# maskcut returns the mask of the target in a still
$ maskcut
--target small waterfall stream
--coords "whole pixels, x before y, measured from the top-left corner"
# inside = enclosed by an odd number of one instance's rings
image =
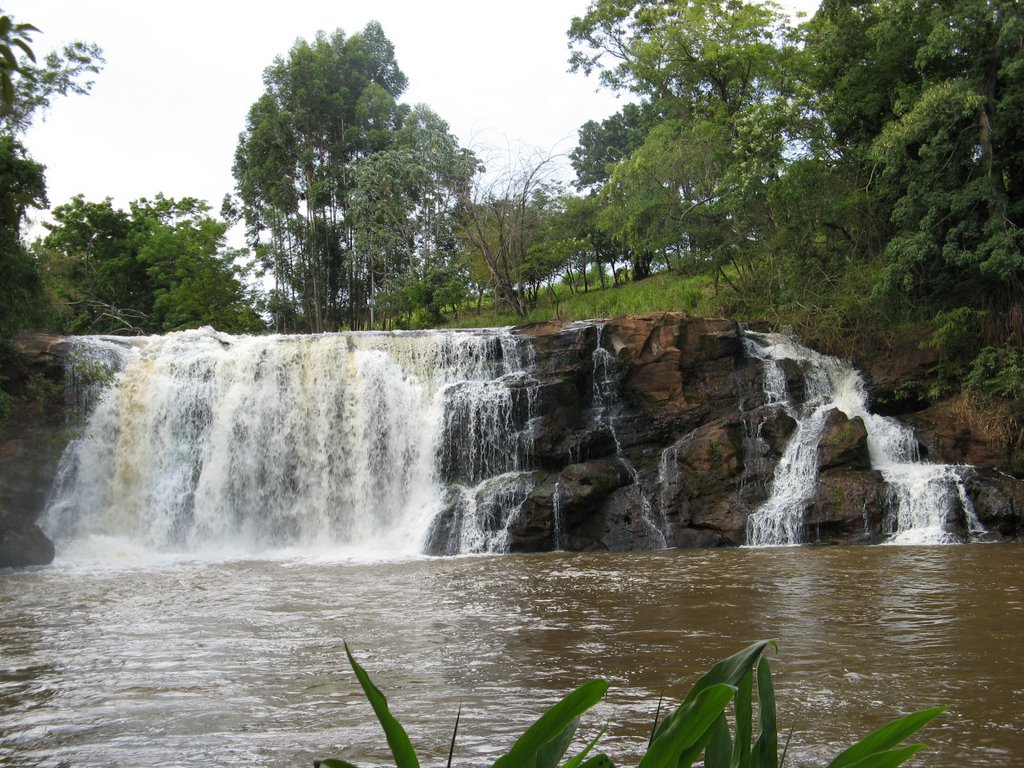
[[[803,515],[816,490],[818,446],[829,414],[835,408],[850,418],[860,417],[864,422],[872,467],[880,471],[890,489],[892,513],[888,522],[889,543],[910,544],[951,543],[958,539],[950,530],[950,521],[962,514],[969,534],[983,533],[965,489],[961,466],[922,462],[916,437],[910,428],[890,418],[868,412],[867,393],[863,379],[850,363],[810,350],[785,335],[747,332],[744,339],[748,355],[763,360],[766,407],[780,408],[796,420],[797,426],[776,468],[770,496],[747,520],[747,543],[753,546],[795,545],[805,542]],[[797,406],[790,397],[782,364],[785,359],[797,363],[804,377],[803,403]]]

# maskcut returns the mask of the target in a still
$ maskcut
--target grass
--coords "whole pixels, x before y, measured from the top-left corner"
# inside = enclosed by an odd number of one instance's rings
[[[724,305],[715,296],[710,279],[704,276],[682,277],[675,273],[659,273],[642,281],[628,282],[603,289],[593,287],[587,292],[572,293],[562,282],[554,286],[553,291],[543,290],[536,306],[525,316],[497,311],[485,303],[479,313],[472,309],[462,310],[457,318],[449,317],[446,324],[450,327],[496,327],[559,320],[567,322],[580,320],[667,311],[678,311],[697,316],[720,316]]]

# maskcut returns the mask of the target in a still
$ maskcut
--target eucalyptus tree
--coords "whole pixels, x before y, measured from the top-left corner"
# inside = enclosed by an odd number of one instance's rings
[[[382,316],[375,312],[376,299],[384,297],[386,313],[390,318],[422,309],[436,322],[441,317],[435,293],[444,293],[444,304],[457,305],[467,290],[457,235],[459,210],[468,197],[471,181],[479,165],[473,153],[461,148],[445,122],[426,105],[417,105],[404,118],[401,128],[393,133],[391,147],[357,159],[351,166],[350,218],[354,232],[356,257],[366,271],[365,316],[371,326]],[[462,295],[455,297],[453,293],[462,283]]]
[[[352,162],[389,146],[406,110],[396,102],[408,83],[397,64],[392,45],[377,22],[371,22],[359,33],[348,37],[340,29],[329,35],[320,32],[311,43],[300,39],[285,57],[278,57],[264,72],[265,93],[251,107],[235,154],[234,175],[249,238],[275,283],[275,323],[279,329],[320,331],[359,324],[367,293],[367,270],[356,254],[349,210],[353,185]],[[289,315],[302,325],[298,328],[285,327]]]

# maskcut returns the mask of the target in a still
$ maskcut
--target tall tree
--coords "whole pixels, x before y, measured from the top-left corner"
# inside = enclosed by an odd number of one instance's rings
[[[279,57],[264,71],[265,94],[252,106],[238,144],[234,167],[237,191],[251,242],[275,281],[273,308],[277,329],[319,331],[361,325],[369,291],[368,273],[355,251],[349,211],[352,182],[351,164],[358,158],[387,147],[406,110],[395,102],[408,84],[394,57],[394,50],[378,23],[372,21],[363,31],[348,38],[340,29],[330,35],[320,32],[311,43],[300,39],[286,57]],[[289,326],[289,317],[300,327]]]
[[[610,167],[603,193],[609,205],[603,214],[606,229],[630,256],[637,279],[649,275],[656,258],[684,255],[697,264],[710,264],[727,279],[726,266],[753,280],[759,230],[767,225],[764,204],[770,186],[778,181],[791,159],[800,153],[807,110],[798,79],[800,52],[795,33],[774,3],[736,0],[676,0],[672,2],[593,0],[584,16],[573,19],[570,31],[573,69],[598,72],[605,85],[637,94],[649,125],[643,140]],[[597,178],[590,167],[582,181]]]
[[[440,304],[458,304],[459,282],[462,296],[466,291],[457,238],[457,213],[468,197],[471,180],[479,164],[471,152],[461,148],[445,122],[425,105],[418,105],[405,117],[401,128],[393,134],[391,147],[356,160],[352,165],[353,188],[350,199],[350,217],[355,235],[355,246],[369,270],[368,322],[422,309],[431,321],[440,321]],[[375,318],[374,305],[381,295],[388,306],[382,317]]]

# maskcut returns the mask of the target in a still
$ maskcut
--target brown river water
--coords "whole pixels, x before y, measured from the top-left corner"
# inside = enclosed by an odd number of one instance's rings
[[[603,703],[582,718],[581,739],[608,727],[601,746],[620,765],[636,765],[662,695],[676,702],[711,663],[760,638],[777,638],[780,649],[771,655],[779,703],[780,739],[793,728],[786,766],[823,765],[846,745],[902,713],[941,704],[950,710],[917,736],[931,748],[911,766],[1024,766],[1024,546],[968,546],[753,549],[620,554],[497,556],[359,563],[310,558],[128,561],[113,565],[63,563],[46,569],[0,572],[0,766],[310,766],[314,757],[336,756],[362,766],[391,765],[381,732],[344,658],[346,639],[407,728],[425,766],[443,766],[457,709],[463,707],[454,765],[486,766],[551,703],[588,678],[605,677],[612,686]]]

